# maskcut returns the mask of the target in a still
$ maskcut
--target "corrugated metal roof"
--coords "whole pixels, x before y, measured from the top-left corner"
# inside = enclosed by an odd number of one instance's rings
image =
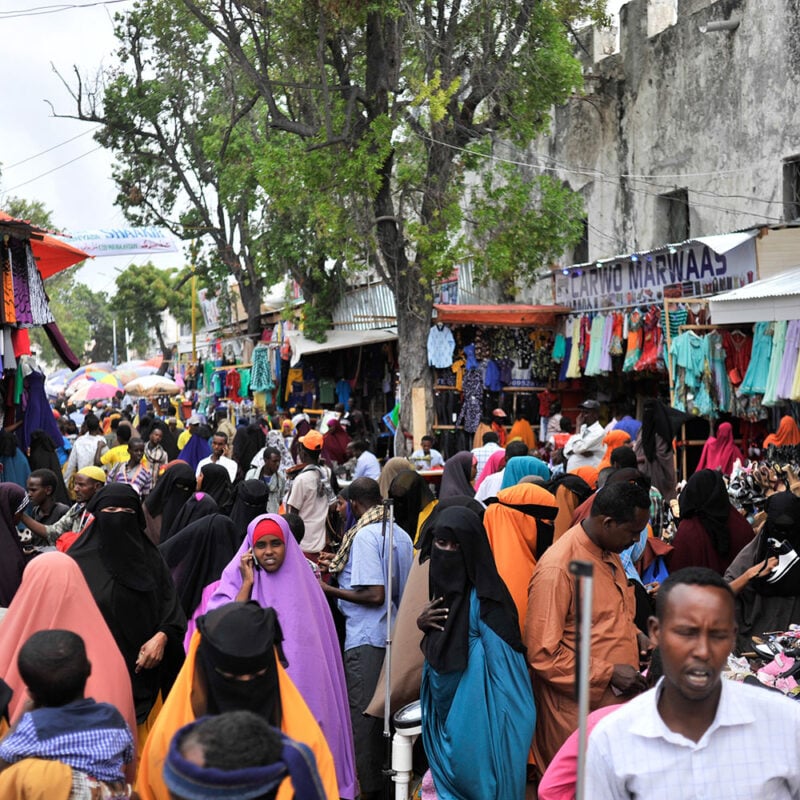
[[[794,295],[800,295],[800,266],[771,277],[759,280],[745,286],[717,295],[713,299],[714,303],[735,301],[764,299],[772,297],[782,297]]]

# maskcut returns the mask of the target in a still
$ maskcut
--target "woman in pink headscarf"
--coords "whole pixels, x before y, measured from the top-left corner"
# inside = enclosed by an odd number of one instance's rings
[[[500,449],[495,451],[490,455],[475,482],[474,487],[477,490],[485,479],[489,476],[498,472],[503,468],[505,461],[506,454],[504,449]]]
[[[697,467],[697,471],[704,469],[720,470],[724,475],[729,476],[737,459],[744,463],[744,456],[734,442],[731,423],[723,422],[719,426],[715,437],[709,437],[704,446]]]

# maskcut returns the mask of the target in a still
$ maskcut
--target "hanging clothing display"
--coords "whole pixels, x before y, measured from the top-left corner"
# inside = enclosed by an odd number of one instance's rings
[[[766,385],[769,372],[772,348],[773,324],[769,322],[758,322],[755,326],[751,358],[739,391],[743,395],[763,395],[766,390]]]
[[[274,390],[275,386],[272,376],[272,372],[269,360],[269,349],[266,345],[260,344],[254,348],[252,355],[252,364],[250,378],[250,387],[252,391],[263,392],[270,392]]]
[[[455,340],[449,327],[439,323],[430,328],[427,344],[428,361],[429,365],[435,368],[448,368],[452,365],[455,346]]]

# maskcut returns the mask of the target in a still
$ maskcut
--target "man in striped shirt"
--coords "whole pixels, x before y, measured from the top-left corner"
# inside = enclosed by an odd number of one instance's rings
[[[115,464],[109,472],[107,482],[110,483],[117,482],[129,484],[140,496],[143,501],[152,488],[152,473],[142,464],[145,448],[143,440],[137,438],[130,440],[128,445],[129,455],[129,461]]]

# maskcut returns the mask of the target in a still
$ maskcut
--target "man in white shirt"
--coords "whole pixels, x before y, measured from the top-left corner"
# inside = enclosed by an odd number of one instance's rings
[[[211,443],[211,455],[201,460],[198,464],[196,471],[197,478],[201,475],[202,467],[208,464],[217,464],[226,468],[229,474],[232,483],[236,481],[238,466],[237,462],[225,456],[228,443],[228,439],[227,434],[218,431],[212,436]]]
[[[568,440],[563,449],[564,456],[567,460],[567,472],[583,466],[590,466],[597,467],[602,459],[605,449],[602,443],[605,433],[603,426],[599,423],[599,415],[600,405],[597,400],[587,399],[579,406],[582,410],[577,419],[577,432]]]
[[[630,798],[657,800],[755,798],[777,800],[800,798],[800,707],[797,702],[766,689],[720,678],[736,639],[734,596],[725,580],[708,568],[690,567],[675,572],[658,588],[656,617],[650,617],[650,637],[660,650],[665,676],[655,688],[634,699],[598,723],[590,736],[587,756],[586,793],[587,800],[620,800]]]
[[[435,467],[439,467],[444,465],[444,460],[442,454],[433,448],[434,438],[429,435],[424,435],[420,441],[421,447],[410,455],[410,459],[414,464],[417,470],[429,469]]]
[[[475,499],[483,503],[490,498],[496,497],[498,492],[501,490],[505,469],[505,465],[503,468],[492,474],[485,477],[481,482],[475,493]],[[527,445],[523,442],[518,440],[509,443],[505,449],[505,464],[511,458],[516,457],[527,456],[529,451]]]
[[[77,473],[85,467],[95,465],[95,460],[97,455],[108,449],[105,438],[102,434],[99,421],[93,413],[85,415],[84,423],[87,431],[75,440],[64,471],[64,480],[68,481],[73,473]]]
[[[347,447],[348,457],[356,457],[356,464],[353,475],[353,480],[363,477],[371,478],[377,481],[380,477],[381,469],[380,464],[376,456],[369,451],[367,442],[363,440],[356,440],[349,443]]]

